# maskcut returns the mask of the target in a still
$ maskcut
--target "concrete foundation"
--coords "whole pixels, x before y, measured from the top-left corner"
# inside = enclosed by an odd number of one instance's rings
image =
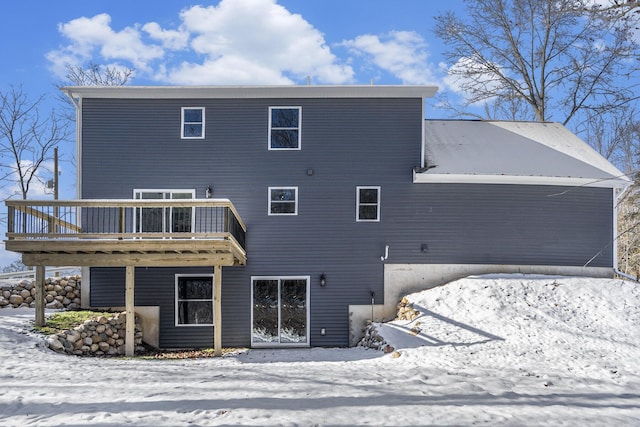
[[[372,320],[378,322],[390,320],[395,317],[398,303],[404,295],[443,285],[452,281],[472,275],[504,273],[536,274],[564,276],[603,277],[601,278],[614,277],[614,268],[525,265],[482,265],[460,264],[386,264],[384,270],[384,303],[371,305],[349,305],[350,333],[350,345],[356,345],[361,338],[363,330],[367,323]]]

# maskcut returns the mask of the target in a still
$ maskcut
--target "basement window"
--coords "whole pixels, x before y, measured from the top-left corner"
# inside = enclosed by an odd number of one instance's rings
[[[188,275],[176,275],[175,288],[175,322],[176,326],[213,326],[213,275],[200,275],[196,276]]]

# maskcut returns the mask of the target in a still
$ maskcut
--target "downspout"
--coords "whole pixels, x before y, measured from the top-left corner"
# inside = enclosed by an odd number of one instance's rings
[[[82,197],[82,127],[82,97],[74,98],[72,89],[67,89],[63,92],[69,97],[76,108],[76,199],[80,200]],[[80,306],[84,309],[91,308],[90,299],[91,280],[90,267],[86,266],[81,266],[81,275],[82,281],[80,298],[81,298]]]
[[[421,152],[420,167],[425,169],[426,165],[425,163],[426,153],[426,148],[425,125],[426,116],[425,118],[426,111],[425,106],[425,100],[426,99],[422,98],[422,102],[421,123]]]
[[[81,199],[82,191],[82,182],[81,178],[82,174],[82,161],[81,163],[82,155],[82,116],[81,112],[82,108],[82,98],[74,98],[72,89],[66,89],[65,93],[70,99],[76,108],[76,199]]]
[[[623,191],[619,191],[615,188],[612,189],[613,205],[613,243],[613,264],[614,272],[618,273],[618,235],[618,203],[622,194],[625,192]]]

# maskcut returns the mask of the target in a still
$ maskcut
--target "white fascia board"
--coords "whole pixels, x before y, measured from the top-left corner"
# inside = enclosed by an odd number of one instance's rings
[[[614,188],[626,188],[631,183],[619,178],[603,179],[597,179],[570,177],[525,176],[503,175],[489,175],[439,174],[419,173],[413,172],[413,183],[457,183],[480,184],[505,184],[528,185],[580,186],[585,187]]]
[[[429,98],[434,96],[437,91],[437,86],[415,85],[328,85],[324,86],[318,85],[301,86],[292,85],[288,86],[110,86],[106,87],[90,86],[68,86],[60,89],[73,98],[101,98],[176,99],[181,98],[204,99],[247,99],[270,98]]]

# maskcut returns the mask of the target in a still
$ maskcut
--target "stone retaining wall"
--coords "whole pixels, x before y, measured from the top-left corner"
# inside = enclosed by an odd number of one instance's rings
[[[46,279],[44,287],[45,291],[45,303],[46,308],[57,309],[80,309],[80,297],[81,277],[79,276],[61,277],[51,277]],[[9,307],[17,308],[20,307],[35,307],[35,281],[27,280],[23,280],[16,284],[0,286],[0,308]]]
[[[113,314],[115,315],[109,318],[101,316],[86,321],[73,329],[47,337],[46,343],[49,348],[59,353],[82,356],[116,356],[125,354],[126,320],[126,312]],[[136,316],[135,343],[136,351],[143,351],[142,343],[143,333],[138,316]]]

